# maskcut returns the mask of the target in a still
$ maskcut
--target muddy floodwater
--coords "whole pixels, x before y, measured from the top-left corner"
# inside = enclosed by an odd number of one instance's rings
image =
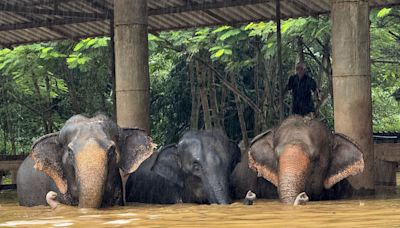
[[[135,204],[123,207],[113,207],[99,210],[91,209],[81,209],[74,207],[63,207],[53,210],[46,206],[42,206],[30,208],[17,206],[15,191],[2,191],[0,195],[0,227],[131,227],[135,226],[144,227],[253,227],[257,226],[284,227],[400,227],[400,199],[396,198],[384,199],[366,199],[311,202],[304,206],[286,206],[281,204],[276,200],[257,200],[253,206],[243,206],[240,202],[225,206],[184,204],[172,205],[157,205]]]

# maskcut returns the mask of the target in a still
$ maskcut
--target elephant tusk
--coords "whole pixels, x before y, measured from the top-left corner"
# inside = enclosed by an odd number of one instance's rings
[[[57,193],[53,191],[49,191],[46,195],[46,201],[52,209],[56,209],[59,203],[56,199],[57,195]]]
[[[256,195],[257,194],[253,193],[250,189],[247,193],[245,198],[243,202],[244,205],[252,205],[255,199],[256,199]]]
[[[307,201],[308,203],[309,199],[309,198],[305,192],[303,192],[298,195],[297,196],[295,200],[293,205],[295,206],[300,205],[305,205]]]

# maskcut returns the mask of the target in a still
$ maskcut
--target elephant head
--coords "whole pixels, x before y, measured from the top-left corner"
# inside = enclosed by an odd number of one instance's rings
[[[355,175],[362,172],[364,167],[363,155],[360,149],[355,142],[346,136],[341,134],[333,134],[322,123],[315,119],[305,118],[298,116],[292,116],[283,121],[279,127],[270,130],[256,137],[252,142],[248,152],[249,156],[249,167],[276,186],[277,186],[280,199],[283,203],[293,204],[297,195],[302,192],[306,192],[309,196],[321,194],[324,188],[328,189],[348,176]]]
[[[121,183],[120,173],[123,175],[128,174],[136,170],[139,165],[148,157],[152,154],[153,146],[150,139],[143,130],[137,129],[121,129],[111,120],[103,115],[99,114],[92,118],[88,118],[81,115],[77,115],[70,118],[59,132],[43,136],[34,143],[30,155],[35,164],[35,168],[42,171],[52,178],[59,191],[70,204],[79,204],[80,207],[91,207],[96,208],[120,202],[122,204],[122,193],[125,183]]]
[[[233,168],[240,158],[240,151],[236,144],[230,141],[222,131],[216,130],[208,130],[206,131],[192,131],[185,134],[179,142],[177,146],[170,146],[161,151],[154,163],[152,170],[178,186],[182,189],[182,198],[183,202],[209,203],[226,204],[231,203],[229,187],[229,176]]]

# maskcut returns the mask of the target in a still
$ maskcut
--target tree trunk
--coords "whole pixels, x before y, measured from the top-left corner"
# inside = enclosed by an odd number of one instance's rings
[[[209,107],[208,99],[205,86],[206,72],[206,71],[203,66],[198,63],[198,61],[196,61],[196,67],[197,75],[199,83],[199,89],[201,102],[202,104],[203,112],[205,127],[205,129],[211,129],[212,126],[211,121]]]
[[[301,36],[298,36],[297,39],[297,62],[305,63],[305,59],[303,49],[303,41]]]
[[[216,89],[215,84],[215,76],[213,71],[209,70],[209,82],[210,100],[210,104],[212,112],[212,118],[213,126],[215,127],[219,127],[221,126],[220,121],[220,111],[218,105]]]
[[[10,122],[11,115],[10,114],[8,102],[7,101],[6,110],[6,120],[7,130],[9,138],[11,145],[11,154],[15,155],[16,153],[16,141],[15,134],[13,126]]]
[[[277,33],[277,71],[278,91],[278,101],[279,117],[280,121],[282,121],[284,117],[283,102],[283,85],[282,64],[282,56],[281,58],[282,53],[282,49],[281,30],[281,23],[280,0],[275,0],[276,2],[276,8],[275,6],[276,12]]]
[[[76,88],[74,83],[74,79],[71,70],[70,70],[66,68],[65,70],[67,71],[66,81],[69,93],[70,102],[73,113],[76,114],[81,113],[80,107],[78,101]]]
[[[227,91],[226,87],[222,86],[221,85],[221,90],[220,107],[220,123],[222,128],[224,128],[225,124],[224,122],[226,110],[225,109],[226,107]],[[227,80],[227,74],[224,75],[224,80]]]
[[[3,124],[3,136],[4,150],[6,153],[7,149],[7,139],[8,137],[6,129],[6,121],[7,121],[5,117],[4,120],[5,122]]]
[[[261,52],[260,41],[257,41],[256,45],[255,43],[256,55],[256,63],[254,75],[254,79],[256,98],[256,103],[259,108],[261,111],[260,112],[254,111],[254,136],[256,136],[261,133],[265,125],[265,119],[266,115],[265,114],[264,103],[266,99],[266,94],[265,88],[263,92],[260,87],[261,87],[263,75],[265,75],[263,70],[262,69],[262,65],[263,57]]]
[[[242,135],[242,139],[245,147],[246,149],[248,147],[249,143],[246,126],[244,115],[244,108],[242,103],[238,95],[234,94],[235,100],[238,116],[240,126]],[[232,84],[236,87],[236,82],[235,78],[233,74],[229,74],[230,78]]]
[[[50,80],[48,76],[48,74],[46,74],[45,77],[46,90],[47,94],[46,105],[46,109],[43,114],[44,116],[45,121],[48,123],[48,130],[47,128],[46,134],[53,132],[52,112],[51,101],[51,89]]]
[[[198,89],[196,80],[196,76],[193,68],[195,63],[193,60],[188,66],[190,83],[191,87],[191,128],[192,130],[196,130],[198,129],[199,111],[199,102]]]

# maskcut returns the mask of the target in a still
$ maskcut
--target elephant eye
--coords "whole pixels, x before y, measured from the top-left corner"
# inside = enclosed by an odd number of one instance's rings
[[[67,148],[68,157],[69,155],[70,157],[74,156],[74,154],[72,149],[69,145]]]
[[[193,164],[192,168],[194,173],[196,173],[200,172],[202,168],[201,164],[197,161],[196,161],[194,162],[193,163]]]
[[[114,154],[115,150],[115,144],[111,144],[108,149],[108,153],[110,157],[111,156]]]

